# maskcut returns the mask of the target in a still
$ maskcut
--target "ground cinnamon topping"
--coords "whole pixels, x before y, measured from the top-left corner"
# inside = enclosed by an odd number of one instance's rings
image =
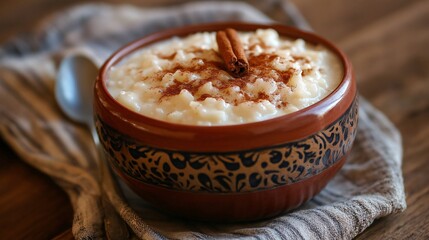
[[[219,49],[219,53],[212,49],[192,48],[186,50],[187,53],[191,53],[196,55],[190,62],[195,63],[184,67],[180,62],[174,65],[170,68],[156,73],[156,78],[162,79],[167,74],[173,74],[179,71],[184,74],[195,74],[199,75],[198,80],[186,82],[181,82],[176,80],[166,88],[161,90],[160,102],[164,98],[180,94],[182,90],[187,90],[198,101],[203,101],[207,98],[223,99],[221,96],[228,95],[228,89],[238,87],[240,95],[244,96],[240,99],[234,99],[227,102],[235,106],[247,101],[259,102],[265,100],[275,103],[272,97],[262,92],[255,94],[250,94],[244,90],[247,84],[254,84],[257,79],[262,79],[265,81],[272,80],[277,83],[283,83],[277,85],[278,89],[286,86],[296,70],[292,68],[282,71],[273,68],[272,64],[278,57],[278,61],[285,63],[289,61],[292,63],[299,61],[305,63],[310,62],[307,57],[292,55],[290,60],[282,59],[274,52],[254,54],[255,44],[245,50],[242,46],[235,30],[231,29],[227,29],[224,31],[220,31],[215,34]],[[211,82],[212,86],[220,91],[220,93],[200,93],[199,91],[207,82]],[[209,55],[222,58],[223,62],[214,60],[209,61],[199,57]],[[177,53],[176,52],[168,55],[157,54],[160,58],[168,60],[173,60]],[[287,102],[276,100],[276,106],[281,107],[287,106]],[[305,69],[301,73],[301,77],[311,73],[312,69]],[[223,79],[226,73],[231,77],[227,80]],[[196,63],[202,60],[202,64]]]
[[[162,96],[160,100],[166,97],[177,95],[183,90],[186,90],[194,96],[196,100],[203,101],[207,98],[220,98],[214,94],[199,94],[199,89],[209,81],[211,84],[225,95],[227,89],[238,87],[243,97],[242,101],[235,99],[230,104],[237,105],[245,101],[250,101],[259,102],[263,100],[270,100],[270,96],[264,93],[253,95],[243,91],[247,84],[251,84],[255,82],[257,78],[269,78],[276,82],[286,85],[296,70],[291,67],[285,71],[280,71],[273,68],[272,63],[279,56],[274,53],[264,53],[257,55],[251,52],[254,47],[246,50],[250,52],[247,57],[244,49],[235,30],[231,29],[226,30],[217,32],[216,36],[219,52],[215,52],[211,49],[206,49],[196,48],[188,49],[187,53],[193,53],[197,56],[211,54],[215,54],[222,58],[223,62],[215,61],[207,61],[197,57],[191,60],[196,62],[202,60],[203,64],[195,64],[187,67],[177,64],[171,68],[160,73],[160,77],[168,73],[172,74],[178,71],[185,73],[190,73],[199,75],[200,77],[197,81],[183,82],[176,81],[172,84],[162,91]],[[299,61],[308,62],[307,58],[299,56],[292,56],[291,62]],[[235,77],[226,80],[219,76],[223,74],[226,72]],[[160,57],[167,59],[174,58],[175,54]],[[306,71],[301,74],[306,74],[310,71]],[[285,59],[280,61],[286,61]],[[280,104],[285,105],[286,103]]]
[[[243,97],[242,101],[235,100],[230,104],[237,105],[241,103],[241,102],[248,101],[260,102],[262,100],[266,100],[270,101],[270,96],[262,93],[254,96],[248,94],[242,91],[248,83],[251,84],[255,82],[258,77],[263,79],[269,76],[273,81],[283,83],[286,85],[294,73],[295,69],[289,69],[286,71],[280,71],[273,68],[270,63],[276,58],[279,57],[274,53],[263,53],[265,54],[255,55],[250,54],[248,60],[250,64],[249,74],[239,77],[231,78],[223,81],[220,75],[226,71],[225,67],[221,62],[213,61],[203,61],[204,65],[198,65],[196,64],[190,67],[185,67],[179,64],[177,64],[169,70],[165,70],[159,73],[160,80],[165,74],[180,71],[184,73],[191,73],[201,75],[200,79],[196,81],[186,82],[182,82],[176,81],[162,92],[162,96],[160,100],[166,97],[177,95],[183,90],[186,90],[192,94],[199,101],[204,101],[207,97],[215,98],[219,98],[218,96],[211,94],[198,94],[199,89],[208,82],[211,82],[213,86],[221,91],[227,91],[227,89],[238,86]],[[195,52],[203,53],[210,50],[195,49]]]

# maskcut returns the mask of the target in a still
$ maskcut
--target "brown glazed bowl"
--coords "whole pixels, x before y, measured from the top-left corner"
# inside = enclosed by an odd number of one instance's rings
[[[244,221],[265,218],[296,208],[317,194],[338,171],[344,163],[350,151],[356,134],[358,113],[357,92],[350,62],[343,53],[331,43],[321,37],[286,26],[239,23],[216,23],[214,24],[191,26],[155,33],[137,40],[115,52],[102,66],[95,87],[95,114],[96,128],[107,156],[108,161],[117,174],[138,194],[146,201],[166,212],[192,219],[212,221]],[[259,28],[272,28],[278,31],[280,35],[295,38],[301,38],[309,42],[323,45],[336,54],[343,64],[344,75],[341,83],[330,95],[313,105],[290,114],[263,121],[236,125],[218,126],[193,126],[170,123],[146,117],[124,107],[109,94],[105,84],[109,69],[130,53],[149,44],[176,36],[185,36],[195,32],[220,30],[231,27],[239,31],[253,31]]]

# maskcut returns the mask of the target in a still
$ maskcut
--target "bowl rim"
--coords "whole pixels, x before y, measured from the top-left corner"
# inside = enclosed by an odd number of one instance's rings
[[[127,44],[115,51],[104,63],[101,67],[95,85],[96,97],[103,98],[102,105],[109,105],[108,110],[126,117],[126,121],[130,123],[135,127],[145,130],[147,128],[142,126],[150,126],[154,129],[161,129],[164,133],[169,131],[185,133],[198,133],[206,135],[216,134],[221,131],[225,133],[238,134],[249,131],[255,133],[273,131],[281,125],[284,132],[289,131],[306,128],[316,121],[318,123],[305,132],[307,134],[317,132],[336,120],[350,107],[355,97],[356,88],[351,63],[344,53],[332,43],[324,38],[312,33],[303,31],[296,28],[275,23],[268,24],[241,22],[222,22],[218,23],[209,23],[192,25],[176,28],[167,29],[162,31],[152,33]],[[204,126],[200,125],[189,125],[170,122],[149,117],[129,109],[118,102],[109,92],[106,85],[107,76],[109,69],[131,53],[150,44],[176,36],[181,37],[197,32],[215,31],[227,28],[231,27],[239,31],[253,31],[257,29],[264,29],[271,28],[276,30],[280,35],[294,39],[301,38],[308,42],[315,44],[320,44],[326,47],[338,57],[343,67],[343,76],[341,82],[331,93],[321,100],[307,107],[291,113],[260,121],[236,124]],[[340,103],[350,90],[353,92],[352,96],[347,97],[345,104],[340,110],[341,114],[329,114]],[[100,95],[96,94],[98,89]],[[294,134],[291,138],[298,135]]]

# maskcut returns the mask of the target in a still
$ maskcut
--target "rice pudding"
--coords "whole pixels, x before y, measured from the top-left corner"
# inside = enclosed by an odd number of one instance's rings
[[[228,71],[219,51],[215,32],[202,32],[189,35],[183,38],[176,37],[150,45],[132,53],[118,64],[110,68],[106,83],[109,93],[121,104],[134,111],[146,116],[168,122],[191,125],[228,125],[246,123],[264,120],[291,113],[309,106],[323,99],[338,86],[343,76],[342,64],[338,58],[324,46],[316,46],[299,39],[292,39],[280,36],[274,29],[259,29],[253,32],[237,32],[249,65],[248,72],[242,76],[235,76]]]

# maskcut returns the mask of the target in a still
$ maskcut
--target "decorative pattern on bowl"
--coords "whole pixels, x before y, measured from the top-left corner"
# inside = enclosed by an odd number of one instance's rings
[[[272,188],[297,182],[319,173],[334,164],[350,150],[356,133],[358,104],[356,99],[346,112],[336,121],[324,129],[304,139],[270,147],[234,152],[224,152],[208,153],[188,152],[154,148],[122,134],[109,126],[97,117],[96,125],[99,136],[113,166],[133,178],[146,183],[178,190],[228,193],[229,192],[246,192]]]

